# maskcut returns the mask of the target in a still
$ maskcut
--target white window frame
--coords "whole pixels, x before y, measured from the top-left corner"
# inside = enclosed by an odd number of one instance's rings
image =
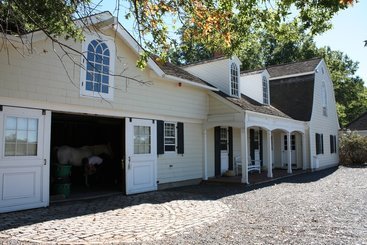
[[[327,94],[326,85],[324,81],[322,82],[321,93],[321,99],[323,115],[326,116],[328,116],[328,112],[327,105],[328,105],[327,100]]]
[[[177,134],[177,123],[175,122],[171,122],[167,121],[167,123],[165,120],[163,129],[164,133],[163,137],[164,145],[164,153],[176,153],[177,151],[177,139],[178,141]],[[166,124],[170,124],[173,125],[174,135],[174,137],[167,137],[166,134]],[[174,139],[175,143],[173,144],[166,144],[166,138]],[[166,150],[166,146],[174,146],[174,150]]]
[[[266,76],[263,76],[262,81],[263,97],[263,104],[268,104],[266,105],[270,104],[269,91],[269,81]]]
[[[115,71],[115,46],[113,38],[100,34],[98,35],[94,34],[86,34],[86,38],[82,45],[82,49],[83,55],[81,58],[81,63],[80,86],[80,95],[83,97],[87,97],[100,98],[108,100],[112,100],[114,96],[114,77],[113,75]],[[110,54],[109,77],[109,81],[108,85],[109,85],[108,93],[97,92],[93,91],[86,90],[86,80],[87,60],[86,60],[88,52],[88,46],[92,40],[96,39],[103,41],[107,46],[109,50]]]
[[[232,62],[230,66],[230,92],[231,96],[234,96],[239,97],[239,93],[240,89],[239,84],[239,69],[237,64],[233,62]],[[235,69],[232,68],[236,67],[235,68]],[[235,73],[237,74],[234,74]]]

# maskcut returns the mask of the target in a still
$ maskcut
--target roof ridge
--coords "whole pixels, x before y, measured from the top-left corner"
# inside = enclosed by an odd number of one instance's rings
[[[320,57],[314,57],[312,58],[299,61],[295,61],[287,63],[279,64],[268,66],[265,67],[266,69],[276,67],[290,65],[300,63],[306,62],[319,59],[319,60],[323,59]]]

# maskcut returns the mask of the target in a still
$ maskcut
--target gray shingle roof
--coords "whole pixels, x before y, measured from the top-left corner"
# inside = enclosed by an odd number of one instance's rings
[[[169,62],[162,62],[157,60],[156,56],[152,56],[153,61],[156,63],[165,74],[170,75],[184,79],[203,85],[211,87],[215,88],[213,86],[209,84],[197,77],[184,70],[177,66]]]
[[[236,105],[245,110],[261,113],[285,118],[290,118],[289,116],[277,109],[270,105],[264,105],[242,94],[240,98],[232,97],[220,91],[215,92],[215,93],[226,99]]]
[[[270,87],[270,99],[271,105],[278,109],[292,118],[296,120],[306,121],[310,121],[311,119],[313,104],[314,82],[314,74],[308,75],[274,80],[270,81],[269,85]]]
[[[367,130],[367,112],[363,113],[361,116],[349,123],[346,127],[351,130]]]
[[[310,72],[314,71],[317,66],[320,62],[322,58],[315,58],[309,60],[280,65],[273,66],[267,67],[267,69],[270,75],[270,79],[273,78],[290,75],[304,73]]]

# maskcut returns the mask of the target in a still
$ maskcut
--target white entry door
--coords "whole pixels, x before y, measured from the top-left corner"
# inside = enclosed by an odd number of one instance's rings
[[[156,121],[152,120],[145,120],[141,119],[127,118],[126,121],[126,167],[125,165],[126,173],[126,194],[131,194],[157,190],[156,166],[157,162],[156,145]]]
[[[49,160],[51,113],[33,109],[4,107],[0,114],[0,212],[14,211],[32,208],[43,207],[49,205],[49,175],[50,167]]]
[[[287,167],[288,165],[288,158],[287,156],[288,152],[288,148],[287,135],[285,134],[283,135],[282,146],[282,167]],[[296,166],[297,165],[296,158],[296,139],[294,134],[292,134],[291,137],[291,145],[290,143],[291,149],[291,160],[292,166]]]

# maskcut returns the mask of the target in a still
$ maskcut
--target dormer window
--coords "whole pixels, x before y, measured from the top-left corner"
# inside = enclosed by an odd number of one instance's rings
[[[239,96],[239,74],[237,65],[234,63],[232,63],[231,66],[231,95],[234,96]]]
[[[263,104],[269,104],[269,90],[268,79],[264,76],[263,75],[262,81],[263,97]]]
[[[327,116],[328,112],[327,114],[327,94],[325,82],[322,83],[321,93],[322,101],[323,115],[326,116]]]

